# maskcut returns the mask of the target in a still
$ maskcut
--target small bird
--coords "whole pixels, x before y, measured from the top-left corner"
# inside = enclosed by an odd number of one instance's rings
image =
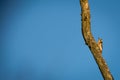
[[[98,38],[98,43],[97,43],[99,47],[101,54],[102,52],[103,47],[103,43],[102,39]]]

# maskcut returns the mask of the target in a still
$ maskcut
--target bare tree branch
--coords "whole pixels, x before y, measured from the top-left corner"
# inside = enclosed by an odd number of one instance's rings
[[[110,72],[108,67],[105,61],[102,56],[102,40],[100,39],[99,38],[98,42],[96,42],[91,32],[91,28],[90,25],[91,27],[90,20],[90,11],[89,7],[88,0],[80,0],[81,10],[81,16],[82,20],[81,18],[82,24],[82,33],[84,40],[86,44],[89,48],[91,52],[92,53],[95,60],[98,66],[100,71],[101,71],[102,77],[103,75],[104,80],[114,80],[111,73]]]

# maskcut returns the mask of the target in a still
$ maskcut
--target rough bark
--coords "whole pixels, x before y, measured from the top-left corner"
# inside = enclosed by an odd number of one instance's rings
[[[98,44],[95,40],[91,32],[91,28],[90,25],[91,27],[90,20],[90,11],[89,7],[88,0],[80,0],[81,10],[81,16],[82,20],[81,18],[82,26],[82,33],[84,40],[86,44],[89,48],[97,64],[102,75],[104,79],[105,80],[114,80],[111,73],[110,72],[110,71],[105,61],[102,56],[102,51],[100,51],[100,48]]]

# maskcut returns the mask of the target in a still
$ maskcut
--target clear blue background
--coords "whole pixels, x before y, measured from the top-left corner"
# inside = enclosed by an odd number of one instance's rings
[[[81,11],[79,3],[79,0],[0,0],[0,80],[103,80],[99,70],[95,61],[91,53],[88,48],[85,44],[81,32],[81,17],[80,15]],[[91,12],[91,20],[92,32],[97,42],[99,36],[103,39],[103,45],[104,47],[103,52],[103,56],[107,63],[113,75],[115,80],[120,80],[120,49],[119,45],[120,37],[119,38],[120,32],[120,4],[119,6],[120,1],[118,0],[89,0]]]

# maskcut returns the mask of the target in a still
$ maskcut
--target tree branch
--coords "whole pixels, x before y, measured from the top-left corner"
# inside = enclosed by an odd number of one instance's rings
[[[99,38],[98,42],[96,42],[91,32],[91,28],[90,25],[91,27],[90,20],[90,11],[89,7],[88,0],[80,0],[81,10],[81,16],[82,20],[81,18],[82,24],[82,33],[84,40],[86,44],[89,48],[98,66],[100,71],[101,71],[102,77],[103,75],[104,80],[114,80],[111,73],[110,72],[108,67],[105,61],[102,56],[102,51],[101,47],[102,43],[99,44],[100,39]]]

